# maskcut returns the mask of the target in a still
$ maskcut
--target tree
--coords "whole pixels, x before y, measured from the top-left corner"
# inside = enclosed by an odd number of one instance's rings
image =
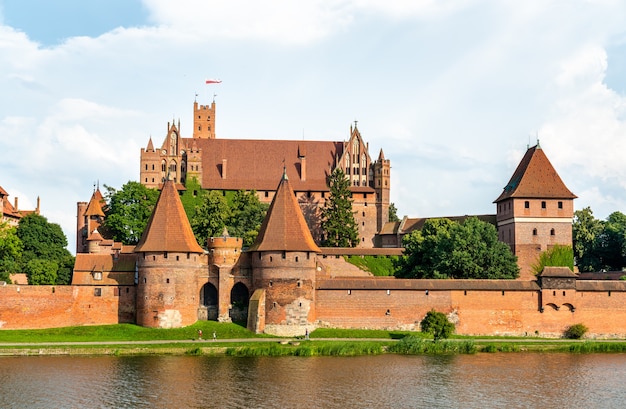
[[[358,231],[356,222],[354,218],[349,181],[341,169],[337,168],[332,173],[329,180],[329,186],[330,194],[321,212],[321,228],[323,232],[324,239],[322,245],[329,247],[355,247],[358,243]]]
[[[596,250],[601,262],[599,268],[607,270],[621,270],[626,264],[626,215],[620,212],[613,212],[608,217],[603,226],[604,227],[601,235],[597,237]]]
[[[226,221],[230,213],[230,209],[226,199],[220,191],[212,190],[214,191],[202,191],[198,195],[201,199],[200,204],[195,207],[190,220],[191,227],[198,242],[205,247],[208,238],[221,235],[226,224]]]
[[[16,228],[8,225],[7,223],[0,223],[0,281],[11,283],[9,275],[21,272],[21,262],[23,249],[23,245],[16,232]]]
[[[397,214],[397,209],[394,203],[390,203],[388,211],[388,218],[389,222],[399,222],[400,220]]]
[[[25,267],[25,271],[27,275],[29,284],[32,285],[50,285],[57,284],[57,277],[58,265],[54,261],[39,259],[33,259],[28,262]]]
[[[230,202],[230,210],[225,223],[231,236],[240,237],[243,239],[243,246],[247,247],[253,244],[258,234],[260,227],[267,212],[269,206],[260,202],[255,190],[248,192],[241,189],[235,193]]]
[[[572,247],[565,245],[554,245],[553,247],[544,252],[539,255],[536,262],[532,265],[532,269],[535,274],[541,273],[546,266],[561,266],[570,268],[573,272],[574,262],[574,257]]]
[[[597,271],[601,269],[601,262],[600,257],[597,251],[598,240],[604,229],[604,223],[600,220],[594,218],[593,213],[590,207],[585,208],[574,212],[574,218],[572,227],[573,235],[573,253],[578,270],[582,272],[589,271]]]
[[[53,264],[56,269],[54,272],[55,281],[50,284],[71,284],[71,273],[74,263],[74,258],[66,248],[68,244],[67,239],[60,226],[54,223],[49,223],[45,217],[34,213],[21,218],[16,233],[23,245],[22,264],[27,275],[29,274],[28,266],[31,261],[36,260],[44,261],[52,263],[46,267],[50,269]],[[50,274],[45,276],[49,278]],[[31,279],[29,276],[29,283]]]
[[[155,206],[159,194],[158,190],[148,188],[138,182],[128,181],[119,191],[113,188],[105,185],[107,192],[105,196],[107,203],[105,211],[106,216],[102,228],[101,235],[126,244],[134,244],[138,243],[147,224],[149,218]]]
[[[398,261],[398,270],[395,275],[402,278],[445,278],[468,279],[513,279],[518,277],[519,273],[516,256],[512,254],[508,246],[498,240],[495,227],[474,217],[468,217],[463,224],[445,219],[430,219],[425,222],[421,231],[417,230],[405,236],[403,240],[404,249],[404,256]]]
[[[424,333],[429,333],[433,335],[435,341],[443,339],[449,338],[455,330],[455,325],[447,319],[446,315],[433,309],[428,312],[420,324],[421,330]]]

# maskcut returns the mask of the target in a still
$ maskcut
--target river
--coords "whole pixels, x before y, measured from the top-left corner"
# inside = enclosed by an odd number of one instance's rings
[[[472,355],[432,356],[406,356],[392,355],[349,357],[296,357],[240,358],[220,356],[182,356],[0,357],[0,408],[295,408],[623,408],[626,401],[626,354],[507,353],[485,354]]]

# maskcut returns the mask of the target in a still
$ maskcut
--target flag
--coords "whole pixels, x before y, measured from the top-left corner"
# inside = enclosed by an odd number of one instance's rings
[[[205,83],[208,84],[221,83],[222,81],[218,79],[206,79]]]

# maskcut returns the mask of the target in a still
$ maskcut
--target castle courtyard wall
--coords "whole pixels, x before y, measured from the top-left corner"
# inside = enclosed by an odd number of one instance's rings
[[[368,279],[331,279],[318,282],[315,297],[316,326],[351,328],[418,330],[421,319],[432,309],[446,313],[451,321],[455,322],[457,335],[533,336],[560,337],[565,329],[572,324],[582,323],[589,328],[588,336],[600,338],[626,338],[626,286],[614,281],[614,290],[541,289],[536,283],[500,282],[500,288],[482,288],[493,284],[476,280],[475,286],[465,285],[458,280],[409,280],[372,278]],[[104,325],[125,322],[132,323],[135,319],[135,286],[33,286],[5,285],[0,288],[0,329],[33,329],[83,325]],[[437,288],[445,285],[459,287],[454,289]],[[591,281],[586,281],[586,287],[595,288]]]
[[[0,287],[0,329],[35,329],[85,325],[104,325],[122,323],[133,323],[135,319],[135,299],[136,295],[134,286],[30,286],[6,285]]]
[[[332,280],[320,283],[316,295],[317,325],[338,328],[358,328],[396,330],[419,330],[419,323],[431,309],[445,313],[456,326],[456,333],[463,335],[530,336],[561,337],[568,326],[581,322],[589,328],[588,336],[600,338],[626,338],[626,291],[583,291],[567,290],[565,297],[562,290],[556,290],[557,295],[553,296],[553,290],[542,290],[535,284],[527,283],[525,289],[507,289],[506,285],[499,289],[447,289],[427,288],[429,283],[402,283],[406,280],[390,280],[386,285],[384,280],[374,279],[369,280],[351,280],[341,280],[333,285]]]

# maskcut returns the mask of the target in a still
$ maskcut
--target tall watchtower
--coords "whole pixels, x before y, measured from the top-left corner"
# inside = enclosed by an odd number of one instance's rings
[[[390,160],[385,158],[383,151],[381,148],[378,159],[374,163],[374,188],[376,192],[377,224],[377,231],[378,233],[389,220],[390,190]]]
[[[206,274],[206,264],[203,250],[196,241],[173,181],[166,180],[149,221],[139,242],[133,251],[137,254],[137,279],[136,320],[138,325],[149,327],[170,328],[190,325],[198,321],[200,276]]]
[[[315,305],[316,255],[320,250],[314,241],[285,172],[261,227],[255,243],[249,248],[254,290],[253,299],[261,300],[256,311],[249,309],[248,326],[251,330],[286,336],[303,335],[308,327],[310,331],[316,319]]]
[[[520,279],[535,279],[531,267],[537,260],[539,254],[556,245],[572,245],[573,202],[576,197],[565,185],[541,148],[538,144],[528,149],[502,193],[494,202],[497,206],[497,225],[499,240],[509,245],[517,257],[520,268]]]
[[[200,105],[196,102],[194,102],[194,119],[193,138],[206,139],[215,139],[216,136],[215,131],[215,103],[214,101],[209,105]]]

